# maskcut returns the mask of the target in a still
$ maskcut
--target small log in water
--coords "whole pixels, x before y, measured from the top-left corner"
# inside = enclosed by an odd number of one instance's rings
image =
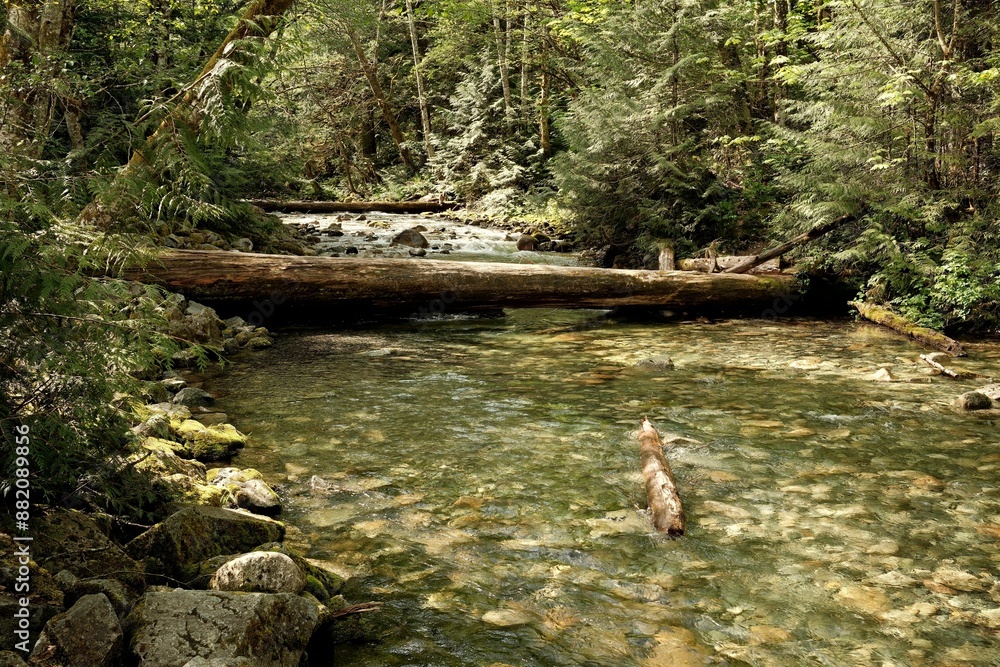
[[[857,309],[861,317],[906,335],[921,343],[942,350],[955,357],[965,357],[966,353],[961,343],[934,330],[919,326],[883,307],[863,302],[854,301],[849,304]]]
[[[642,424],[639,434],[642,470],[645,481],[648,503],[653,524],[657,531],[673,536],[683,535],[685,528],[685,515],[670,466],[663,453],[663,442],[653,425],[646,419]]]

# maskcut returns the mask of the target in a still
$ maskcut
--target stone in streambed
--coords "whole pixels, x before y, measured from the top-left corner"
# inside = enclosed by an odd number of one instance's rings
[[[535,251],[538,243],[534,236],[527,234],[523,234],[517,239],[516,246],[518,251]]]
[[[214,404],[214,399],[211,394],[199,388],[193,387],[186,387],[178,391],[174,397],[172,402],[177,405],[182,405],[189,408],[196,407],[209,407]]]
[[[864,586],[845,586],[836,593],[835,598],[843,605],[853,610],[872,615],[876,615],[891,609],[891,604],[887,595],[878,589]]]
[[[214,590],[232,591],[299,594],[305,587],[307,582],[305,574],[288,555],[278,552],[252,552],[238,557],[225,563],[215,573],[210,583],[210,588]]]
[[[277,494],[267,483],[263,481],[262,476],[258,471],[251,469],[242,470],[232,467],[209,470],[207,474],[208,482],[229,492],[238,507],[266,515],[275,515],[281,512],[281,501]]]
[[[389,245],[401,245],[416,248],[425,249],[431,245],[426,238],[420,232],[415,229],[408,229],[402,231],[392,238]]]
[[[244,658],[255,667],[297,667],[319,621],[319,612],[314,603],[292,594],[243,593],[214,591],[179,590],[156,591],[145,594],[124,624],[131,640],[129,647],[133,660],[141,667],[177,667],[197,658],[229,665],[241,664],[233,660]]]
[[[987,590],[988,584],[972,574],[967,572],[951,569],[943,569],[935,571],[932,575],[932,580],[936,583],[957,591],[972,592],[981,592]]]
[[[40,667],[111,667],[116,663],[122,645],[123,633],[117,614],[105,595],[98,593],[80,598],[67,612],[57,615],[47,623],[37,642],[31,655],[31,664]]]
[[[970,411],[991,409],[993,402],[990,397],[979,391],[970,391],[961,395],[955,400],[958,407],[964,410]]]
[[[885,382],[892,382],[896,381],[896,379],[888,368],[882,367],[871,376],[872,381]]]

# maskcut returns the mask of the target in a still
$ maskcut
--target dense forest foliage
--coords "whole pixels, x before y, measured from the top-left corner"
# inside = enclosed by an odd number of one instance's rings
[[[87,277],[143,258],[144,250],[176,229],[198,227],[265,243],[275,224],[239,202],[244,197],[399,198],[439,191],[497,219],[549,220],[571,231],[609,266],[651,266],[659,243],[669,239],[683,257],[712,246],[729,253],[748,252],[835,218],[846,224],[799,256],[802,267],[834,276],[871,301],[888,304],[922,325],[989,332],[1000,325],[1000,237],[997,232],[1000,156],[1000,6],[992,0],[831,0],[299,0],[185,0],[5,0],[0,41],[0,420],[8,432],[11,418],[32,414],[68,447],[45,465],[102,461],[106,453],[87,449],[97,434],[122,432],[113,399],[139,367],[157,363],[171,343],[156,333],[156,298],[121,283]]]

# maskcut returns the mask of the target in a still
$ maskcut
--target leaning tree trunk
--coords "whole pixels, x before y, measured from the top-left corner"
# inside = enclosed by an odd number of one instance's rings
[[[421,308],[443,308],[450,311],[489,310],[511,307],[584,308],[647,307],[680,310],[761,309],[796,288],[796,280],[785,276],[761,277],[741,275],[599,269],[576,267],[406,259],[358,259],[172,250],[163,252],[149,267],[128,271],[128,278],[154,283],[185,294],[192,299],[220,304],[245,304],[261,298],[308,305],[323,312],[390,310],[419,313]]]

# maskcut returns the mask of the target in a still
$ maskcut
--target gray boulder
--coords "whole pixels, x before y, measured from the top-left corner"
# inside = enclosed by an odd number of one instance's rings
[[[199,388],[191,387],[186,387],[178,391],[174,397],[172,402],[177,405],[181,405],[189,408],[194,407],[208,407],[214,404],[214,397],[209,393]]]
[[[398,234],[391,240],[390,245],[402,245],[414,248],[428,248],[430,244],[426,238],[420,232],[415,229],[407,229]]]
[[[144,579],[140,566],[106,535],[93,519],[81,512],[73,510],[57,510],[39,519],[35,533],[34,552],[39,555],[39,564],[51,572],[68,570],[79,577],[105,577],[119,579],[130,585],[142,585]]]
[[[181,667],[198,658],[208,662],[195,662],[194,665],[240,665],[239,658],[245,658],[255,667],[297,667],[305,649],[319,621],[319,612],[314,604],[300,597],[289,594],[238,593],[215,591],[178,590],[150,592],[144,595],[125,623],[130,639],[129,648],[139,667]]]
[[[523,234],[517,239],[516,246],[518,251],[534,251],[537,247],[537,241],[534,236],[527,234]]]
[[[136,558],[154,558],[159,561],[159,569],[187,579],[197,575],[198,563],[218,555],[248,552],[260,544],[283,540],[285,525],[267,518],[236,511],[213,507],[193,506],[177,512],[136,538],[125,547]]]
[[[961,409],[970,411],[979,410],[990,409],[993,403],[990,397],[980,391],[971,391],[963,394],[956,399],[956,403]]]
[[[289,556],[278,552],[263,551],[245,554],[227,562],[217,570],[210,583],[211,590],[298,594],[306,587],[306,575]]]
[[[123,631],[115,611],[105,595],[100,593],[82,597],[67,611],[52,618],[46,625],[37,642],[31,655],[31,663],[38,666],[95,667],[110,667],[115,664],[122,646]]]

